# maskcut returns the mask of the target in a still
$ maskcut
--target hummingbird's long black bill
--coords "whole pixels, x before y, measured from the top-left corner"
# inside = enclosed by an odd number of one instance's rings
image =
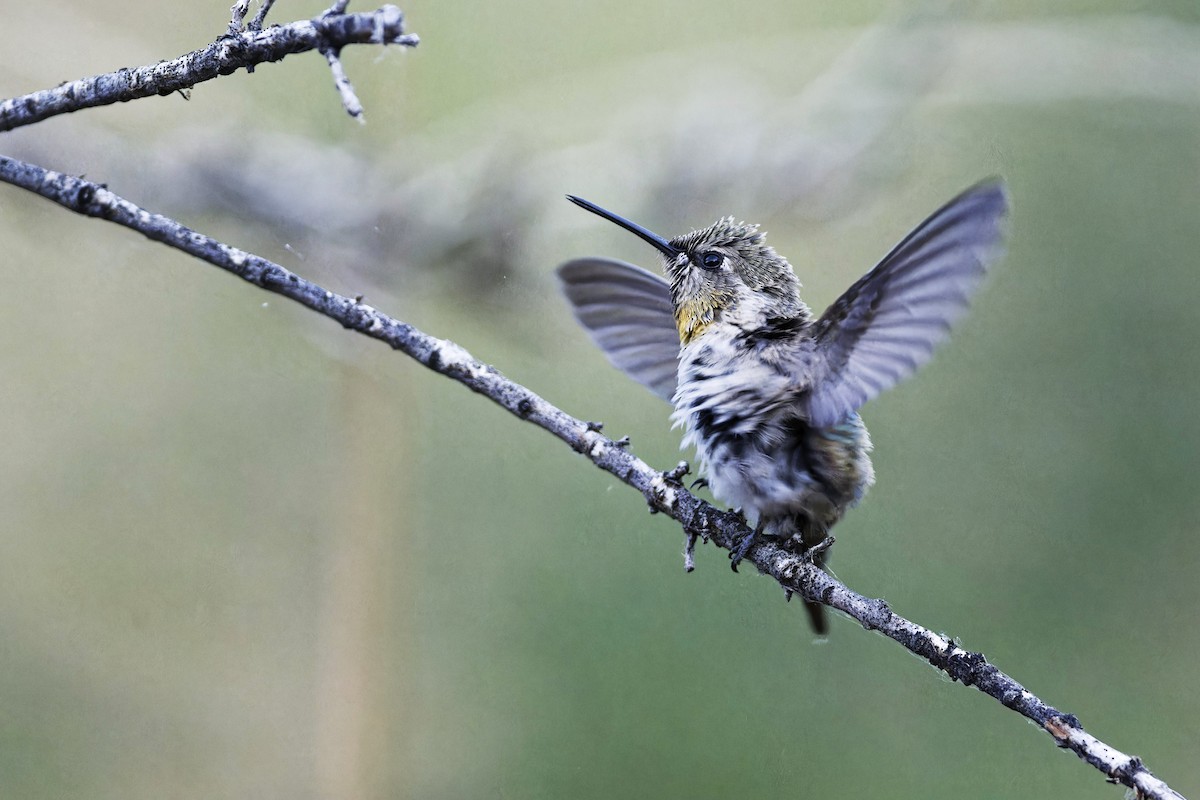
[[[577,196],[567,195],[568,200],[585,209],[628,230],[656,248],[667,257],[673,259],[679,255],[681,251],[672,245],[664,238],[631,221]]]

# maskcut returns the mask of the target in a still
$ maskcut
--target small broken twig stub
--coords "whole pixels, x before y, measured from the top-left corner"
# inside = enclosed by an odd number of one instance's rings
[[[55,87],[0,102],[0,132],[35,123],[60,114],[156,95],[169,95],[223,75],[261,63],[278,61],[289,55],[312,50],[336,52],[349,45],[361,44],[417,46],[419,37],[404,32],[404,15],[397,6],[386,5],[372,12],[327,14],[315,18],[257,30],[232,30],[206,47],[171,60],[71,81]],[[339,91],[348,110],[354,115],[345,101],[346,95],[339,82]]]
[[[339,56],[339,51],[332,48],[322,48],[322,53],[325,57],[333,74],[335,86],[342,101],[343,106],[349,115],[361,123],[365,121],[363,116],[364,112],[362,105],[346,73]]]

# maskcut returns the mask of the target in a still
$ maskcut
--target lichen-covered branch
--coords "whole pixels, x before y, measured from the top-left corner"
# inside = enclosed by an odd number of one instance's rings
[[[605,438],[597,424],[576,419],[482,362],[451,341],[438,339],[354,299],[327,290],[270,261],[222,243],[159,214],[149,213],[98,184],[0,156],[0,180],[36,193],[72,211],[119,224],[210,263],[264,289],[289,298],[340,323],[347,328],[379,340],[485,396],[517,416],[552,433],[601,468],[641,492],[651,509],[680,521],[686,534],[731,550],[749,532],[739,515],[717,509],[689,493],[681,483],[686,467],[662,473],[629,452],[625,443]],[[1076,718],[1045,703],[983,657],[894,613],[884,601],[859,595],[800,556],[785,551],[768,542],[761,542],[745,556],[760,572],[774,578],[785,591],[842,611],[868,629],[879,631],[964,685],[973,686],[1041,726],[1059,747],[1069,748],[1111,780],[1133,789],[1139,797],[1180,800],[1181,796],[1148,771],[1138,758],[1113,749],[1084,730]]]
[[[156,95],[167,95],[188,89],[202,82],[262,63],[278,61],[288,55],[313,50],[335,54],[347,45],[360,44],[416,46],[419,41],[417,35],[404,33],[404,14],[395,5],[385,5],[373,12],[345,13],[332,10],[316,18],[262,29],[250,28],[230,31],[206,47],[158,64],[129,68],[68,82],[56,87],[0,102],[0,132],[35,123],[56,115]],[[349,113],[358,116],[345,98],[353,95],[343,74],[338,78],[337,86]]]

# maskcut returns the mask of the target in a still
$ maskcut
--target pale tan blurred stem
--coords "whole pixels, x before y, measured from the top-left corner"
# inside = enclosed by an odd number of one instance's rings
[[[325,552],[322,616],[319,622],[316,697],[316,775],[320,798],[364,798],[380,795],[384,754],[404,744],[386,741],[388,734],[407,727],[387,724],[388,719],[404,718],[406,709],[395,707],[382,677],[409,674],[402,664],[383,669],[389,654],[412,652],[404,643],[412,634],[403,610],[412,606],[393,592],[403,592],[412,582],[399,573],[406,561],[389,557],[396,547],[405,547],[409,539],[399,510],[406,507],[404,467],[408,450],[394,385],[386,392],[351,360],[345,360],[341,370],[342,384],[339,397],[341,458],[331,506],[339,510],[329,528]]]

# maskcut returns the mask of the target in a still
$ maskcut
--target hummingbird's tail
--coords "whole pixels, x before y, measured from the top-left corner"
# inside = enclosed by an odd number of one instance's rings
[[[805,601],[805,608],[809,616],[810,624],[816,634],[820,636],[826,636],[828,633],[828,615],[825,607],[821,604]]]
[[[801,533],[801,540],[805,549],[811,548],[822,542],[828,535],[827,528],[817,521],[807,518],[797,520]],[[816,634],[820,636],[826,636],[829,630],[828,613],[826,608],[823,604],[805,601],[805,609],[808,614],[811,626]],[[812,559],[815,566],[824,569],[829,551],[825,550]]]

